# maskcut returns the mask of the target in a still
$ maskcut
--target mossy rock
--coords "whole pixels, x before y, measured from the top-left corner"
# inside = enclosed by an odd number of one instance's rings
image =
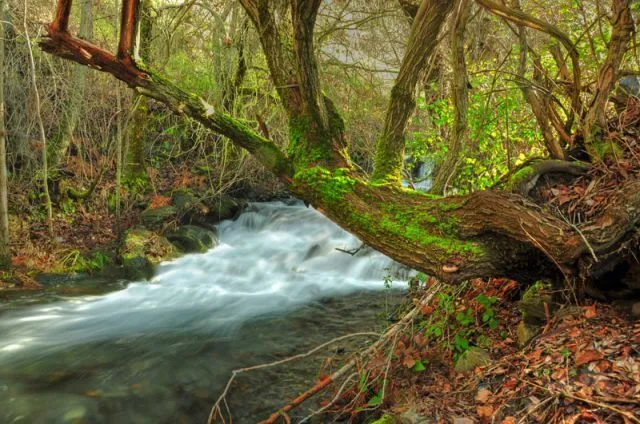
[[[172,192],[171,197],[172,201],[172,205],[177,208],[179,212],[181,212],[192,208],[200,203],[200,198],[189,189],[179,189]]]
[[[175,230],[165,233],[168,240],[181,250],[185,252],[204,252],[218,244],[217,234],[212,230],[193,225],[184,225]]]
[[[539,332],[541,327],[537,325],[527,323],[523,320],[519,322],[516,330],[517,342],[519,347],[522,348],[526,346]]]
[[[549,314],[553,313],[557,309],[558,305],[553,302],[552,288],[551,284],[543,281],[538,281],[527,289],[518,305],[518,309],[522,312],[524,321],[530,324],[538,325],[547,320],[547,309]]]
[[[187,189],[180,189],[173,192],[171,196],[172,200],[172,205],[176,208],[178,221],[182,224],[193,224],[203,226],[210,226],[208,222],[209,208],[201,202],[199,196]]]
[[[127,277],[133,279],[147,279],[151,277],[153,273],[153,267],[163,261],[173,259],[180,256],[181,252],[166,238],[158,235],[148,230],[139,228],[135,228],[129,230],[124,233],[118,252],[118,258],[124,268]]]
[[[224,220],[234,219],[245,209],[248,204],[246,200],[233,198],[229,196],[224,195],[214,198],[202,199],[208,209],[207,218],[207,223],[217,223]]]
[[[459,373],[468,373],[473,371],[476,367],[485,365],[491,362],[490,354],[485,350],[477,347],[471,347],[460,356],[457,361],[455,365],[455,371]]]
[[[149,208],[145,210],[141,213],[141,219],[143,224],[146,228],[155,230],[160,229],[171,222],[176,220],[178,211],[174,206],[164,206],[166,207],[155,208],[153,209]]]

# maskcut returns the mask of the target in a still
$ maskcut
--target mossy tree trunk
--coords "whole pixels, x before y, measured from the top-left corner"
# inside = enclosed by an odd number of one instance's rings
[[[377,145],[373,177],[375,181],[382,182],[386,181],[395,184],[400,184],[405,150],[405,134],[407,123],[415,109],[415,97],[416,85],[436,45],[441,28],[453,6],[453,2],[449,0],[424,0],[419,8],[413,20],[405,57],[391,92],[391,97],[387,107],[385,123]]]
[[[150,116],[149,101],[145,96],[135,93],[133,101],[133,108],[129,122],[128,127],[125,132],[126,139],[125,144],[125,152],[124,177],[125,181],[129,180],[141,180],[145,182],[148,178],[145,161],[145,142],[149,125]],[[151,42],[153,23],[151,4],[151,0],[142,0],[140,6],[140,21],[136,54],[137,60],[143,63],[149,64],[151,60]]]
[[[635,28],[631,10],[631,0],[612,0],[612,11],[613,15],[612,24],[613,29],[605,61],[599,71],[595,95],[587,111],[584,121],[584,132],[586,146],[591,156],[600,158],[610,153],[607,149],[602,147],[602,137],[607,128],[605,112],[606,106],[613,88],[619,77],[620,67]]]
[[[409,43],[400,74],[390,97],[384,129],[378,144],[375,175],[369,180],[352,165],[344,135],[344,123],[334,104],[323,95],[313,45],[313,29],[321,0],[291,0],[287,14],[284,6],[269,0],[241,0],[261,42],[273,81],[290,121],[290,140],[287,154],[252,129],[252,125],[236,120],[224,111],[216,109],[196,95],[188,93],[141,64],[136,65],[121,49],[118,56],[72,37],[66,30],[65,5],[69,0],[59,0],[58,14],[41,46],[48,52],[110,73],[140,93],[162,102],[179,114],[192,118],[244,148],[288,186],[293,194],[311,204],[339,225],[361,238],[365,243],[404,264],[447,281],[456,282],[473,277],[504,276],[530,281],[544,277],[589,278],[605,264],[617,259],[635,237],[635,227],[640,217],[640,182],[632,180],[623,187],[600,218],[590,225],[575,227],[517,194],[497,191],[480,191],[469,195],[444,198],[401,188],[400,177],[404,147],[404,129],[413,110],[413,98],[419,79],[418,75],[429,57],[452,2],[441,0],[423,1],[413,22]],[[124,0],[124,9],[131,10],[133,0]],[[130,28],[123,28],[122,34],[131,33]]]

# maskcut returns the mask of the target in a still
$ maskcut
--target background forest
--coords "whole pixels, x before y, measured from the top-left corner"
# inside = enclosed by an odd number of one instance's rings
[[[139,221],[139,213],[150,205],[161,206],[177,187],[195,189],[199,197],[213,201],[224,194],[251,199],[269,199],[284,192],[276,180],[242,150],[192,121],[172,114],[166,107],[138,95],[111,77],[42,53],[37,45],[54,7],[53,3],[5,1],[3,87],[4,91],[11,248],[14,264],[45,270],[55,269],[64,261],[75,264],[80,256],[93,259],[93,250],[116,240],[120,232]],[[567,133],[554,133],[549,122],[539,125],[534,112],[553,101],[565,112],[570,108],[567,92],[571,83],[567,56],[555,38],[530,30],[523,42],[516,25],[502,22],[500,18],[471,3],[457,6],[467,8],[446,23],[427,69],[422,73],[416,108],[407,131],[405,178],[409,183],[437,193],[462,193],[491,187],[505,174],[531,157],[546,156],[553,139],[559,147]],[[230,111],[282,146],[288,139],[287,118],[279,104],[255,30],[238,2],[146,2],[142,2],[140,57],[185,89],[199,94],[214,107]],[[320,8],[315,34],[322,86],[344,115],[352,159],[364,172],[372,172],[375,144],[384,122],[385,103],[405,52],[408,31],[417,6],[409,1],[354,1],[325,1]],[[610,7],[598,1],[559,2],[529,1],[517,6],[567,33],[579,52],[584,93],[593,92],[599,69],[605,60],[612,29]],[[73,6],[72,32],[103,47],[116,43],[119,4],[81,0]],[[639,61],[635,37],[621,64],[625,75],[635,74]],[[529,52],[522,63],[523,44]],[[48,196],[43,187],[43,178],[47,178]]]

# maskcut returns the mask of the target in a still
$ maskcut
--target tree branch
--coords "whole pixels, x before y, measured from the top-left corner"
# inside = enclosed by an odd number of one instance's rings
[[[124,60],[120,60],[109,52],[82,40],[74,38],[67,33],[49,31],[48,37],[42,40],[40,44],[43,50],[55,55],[110,74],[124,82],[139,93],[163,102],[176,113],[187,116],[201,123],[206,127],[229,138],[233,142],[251,153],[268,169],[284,181],[290,182],[292,175],[290,162],[274,143],[262,137],[243,123],[220,111],[215,110],[201,98],[184,91],[174,84],[146,69],[142,70]]]
[[[524,26],[543,32],[557,39],[565,48],[568,52],[572,62],[573,72],[572,109],[567,125],[569,128],[572,126],[575,114],[580,116],[582,112],[582,104],[580,99],[581,75],[581,71],[578,52],[575,46],[568,36],[554,26],[542,20],[529,15],[519,10],[508,7],[490,0],[476,0],[477,3],[491,13],[515,23]]]

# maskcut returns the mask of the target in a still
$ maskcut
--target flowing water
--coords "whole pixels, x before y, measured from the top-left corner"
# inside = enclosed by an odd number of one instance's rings
[[[404,280],[408,273],[381,254],[364,248],[353,256],[336,250],[357,248],[360,242],[311,209],[297,203],[255,203],[235,221],[224,221],[218,228],[221,245],[203,254],[191,254],[159,267],[152,281],[127,284],[121,281],[99,282],[106,294],[72,295],[75,286],[12,299],[0,304],[0,422],[49,423],[205,423],[210,406],[224,386],[232,369],[278,360],[306,350],[329,339],[351,332],[377,330],[388,324],[383,317],[401,293],[384,289],[383,278],[389,274]],[[229,403],[236,423],[255,423],[312,382],[319,369],[319,358],[240,376],[230,392]],[[361,347],[371,339],[359,339],[333,348],[339,360],[346,350]]]

